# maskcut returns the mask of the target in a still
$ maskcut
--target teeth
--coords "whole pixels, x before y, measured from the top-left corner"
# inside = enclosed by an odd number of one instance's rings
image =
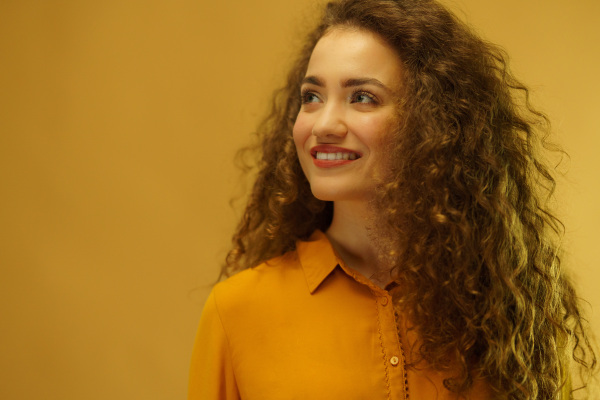
[[[321,160],[356,160],[359,156],[355,153],[351,153],[343,152],[331,153],[317,152],[316,155],[316,159]]]

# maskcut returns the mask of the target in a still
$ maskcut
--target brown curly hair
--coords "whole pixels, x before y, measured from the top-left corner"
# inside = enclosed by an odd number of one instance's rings
[[[561,399],[561,391],[575,379],[584,386],[597,367],[595,355],[573,286],[561,268],[560,245],[563,227],[548,205],[555,187],[553,172],[541,159],[542,150],[551,148],[547,141],[548,119],[529,105],[529,90],[511,75],[503,51],[477,37],[458,19],[434,0],[344,0],[328,3],[317,27],[310,33],[284,87],[275,93],[271,111],[257,130],[259,141],[256,180],[222,272],[226,276],[294,249],[297,239],[305,239],[316,229],[326,230],[332,219],[332,203],[316,200],[300,167],[291,132],[301,105],[300,88],[313,49],[319,39],[333,27],[352,27],[377,33],[396,49],[404,66],[402,98],[398,106],[399,127],[393,134],[393,162],[388,179],[380,185],[375,202],[378,218],[376,235],[383,239],[382,252],[399,287],[393,293],[397,310],[409,319],[421,338],[417,354],[436,368],[446,369],[451,359],[460,362],[460,374],[444,382],[448,390],[465,394],[475,376],[484,376],[500,399]],[[572,375],[572,365],[577,366],[580,374]]]

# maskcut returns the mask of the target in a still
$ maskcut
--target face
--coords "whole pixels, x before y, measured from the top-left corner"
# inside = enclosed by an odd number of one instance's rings
[[[301,89],[302,105],[293,128],[293,136],[302,168],[311,186],[312,193],[319,199],[329,201],[368,200],[373,192],[378,177],[385,172],[386,154],[385,144],[396,124],[396,105],[400,91],[402,66],[399,55],[377,35],[367,31],[338,28],[330,31],[320,39],[313,51]]]

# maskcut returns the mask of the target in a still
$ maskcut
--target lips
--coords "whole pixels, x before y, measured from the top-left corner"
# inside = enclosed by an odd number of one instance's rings
[[[331,145],[319,145],[312,147],[310,153],[313,159],[314,164],[318,167],[327,168],[348,164],[360,158],[362,154],[349,149]]]

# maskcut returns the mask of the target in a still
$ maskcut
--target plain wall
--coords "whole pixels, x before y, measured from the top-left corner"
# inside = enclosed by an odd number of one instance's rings
[[[189,357],[201,308],[227,249],[236,214],[229,205],[229,198],[240,193],[238,174],[232,162],[236,149],[245,143],[267,106],[271,91],[279,85],[315,3],[310,1],[253,0],[212,1],[158,0],[57,1],[5,0],[0,1],[0,366],[2,399],[170,399],[185,398]],[[600,256],[596,232],[600,225],[599,136],[600,81],[596,75],[600,58],[600,3],[595,0],[562,1],[556,0],[456,0],[448,3],[485,37],[507,48],[515,71],[535,92],[533,100],[551,116],[557,139],[571,155],[559,194],[559,203],[567,228],[565,248],[596,331],[600,330],[600,295],[595,287],[600,275],[596,264]]]

